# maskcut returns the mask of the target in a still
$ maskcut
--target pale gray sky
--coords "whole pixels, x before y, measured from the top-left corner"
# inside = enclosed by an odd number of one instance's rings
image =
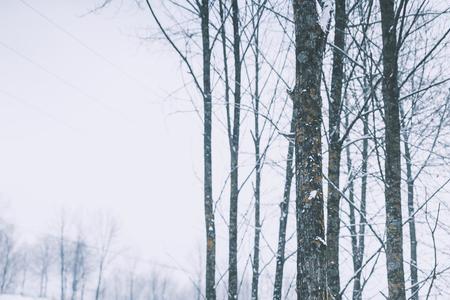
[[[0,202],[9,203],[7,215],[23,231],[29,234],[46,231],[63,205],[70,210],[89,212],[100,210],[109,211],[119,218],[124,245],[132,245],[141,253],[151,257],[165,257],[169,254],[177,259],[189,254],[202,236],[202,193],[197,164],[201,158],[201,130],[199,121],[195,114],[172,114],[180,107],[167,95],[181,86],[178,59],[157,43],[144,42],[137,36],[154,25],[147,11],[139,11],[132,3],[110,8],[99,13],[82,16],[96,5],[91,0],[75,1],[25,0],[51,20],[52,24],[19,0],[3,0],[0,7]]]

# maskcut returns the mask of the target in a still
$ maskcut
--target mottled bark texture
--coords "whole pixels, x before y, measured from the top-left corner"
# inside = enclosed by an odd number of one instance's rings
[[[326,251],[324,217],[324,206],[322,184],[322,146],[321,142],[322,102],[320,93],[321,75],[325,38],[325,33],[319,23],[319,18],[316,6],[316,0],[293,0],[293,7],[295,26],[296,81],[293,96],[295,108],[298,112],[295,133],[295,161],[296,183],[296,212],[297,234],[297,272],[296,289],[298,299],[327,299],[326,272]]]
[[[281,300],[282,298],[283,273],[284,269],[285,256],[286,232],[288,217],[290,197],[292,180],[293,176],[293,169],[292,165],[294,153],[294,145],[293,141],[289,141],[286,163],[285,174],[285,182],[283,196],[283,200],[280,204],[279,235],[278,233],[278,245],[276,259],[276,268],[275,275],[273,299],[276,300]],[[291,123],[290,128],[290,132],[295,132],[296,116],[296,111],[297,110],[293,109]]]
[[[213,202],[212,191],[212,156],[211,139],[212,117],[212,104],[210,68],[211,64],[210,38],[209,33],[209,0],[202,0],[200,12],[201,16],[202,43],[203,51],[203,91],[204,113],[204,138],[203,142],[204,160],[204,201],[205,217],[206,239],[206,261],[205,284],[205,294],[207,300],[216,299],[215,282],[215,262],[216,250],[215,227]]]
[[[328,175],[327,221],[327,261],[328,263],[327,276],[328,287],[331,294],[334,299],[340,299],[339,253],[339,242],[340,220],[339,210],[340,208],[340,193],[339,188],[340,166],[342,147],[340,139],[341,111],[342,103],[342,92],[344,64],[343,62],[345,49],[346,11],[345,0],[335,0],[335,28],[333,54],[333,62],[331,86],[331,100],[329,104],[329,144]]]
[[[399,104],[399,92],[397,79],[398,71],[398,56],[396,38],[396,27],[394,5],[394,0],[380,0],[383,46],[382,52],[383,60],[383,94],[385,117],[385,196],[386,218],[386,256],[389,299],[401,300],[406,299],[405,290],[403,259],[402,224],[401,197],[401,162]]]
[[[237,244],[238,226],[237,222],[238,208],[238,195],[239,191],[238,182],[238,165],[239,145],[240,123],[241,84],[241,65],[239,19],[239,5],[237,0],[232,0],[231,4],[232,8],[233,42],[234,72],[235,70],[234,83],[234,109],[232,134],[230,142],[230,203],[229,226],[229,248],[228,291],[228,299],[233,300],[238,299],[238,282],[237,259],[237,255],[238,249]]]

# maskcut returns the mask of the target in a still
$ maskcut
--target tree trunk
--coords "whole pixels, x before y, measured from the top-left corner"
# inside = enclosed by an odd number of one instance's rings
[[[294,92],[294,104],[298,112],[295,134],[296,206],[297,238],[297,299],[327,299],[326,270],[327,266],[325,254],[326,250],[324,220],[324,206],[322,186],[322,146],[321,142],[322,102],[320,91],[322,64],[326,33],[322,21],[320,24],[315,0],[293,0],[293,8],[295,25],[296,59],[296,82]]]
[[[99,272],[98,274],[96,287],[95,292],[95,300],[99,300],[100,298],[101,290],[103,275],[103,262],[101,262],[99,268]]]
[[[60,298],[61,300],[65,300],[65,294],[66,276],[65,263],[66,265],[65,256],[65,235],[64,237],[65,231],[65,224],[63,219],[62,221],[60,231],[60,243],[59,247],[60,263]]]
[[[354,192],[354,185],[355,175],[353,172],[353,164],[351,156],[351,145],[348,145],[345,150],[346,150],[346,161],[348,177],[348,196],[349,204],[349,229],[351,237],[351,240],[353,269],[356,274],[357,275],[358,265],[358,240],[356,228],[356,222]],[[360,277],[356,276],[354,282],[354,292],[356,288],[358,291],[361,287],[360,283],[359,278]],[[345,120],[345,126],[348,127],[349,125],[348,115],[346,115]],[[355,299],[355,293],[353,293],[353,299]]]
[[[253,135],[255,150],[255,176],[254,197],[255,201],[254,240],[254,248],[252,274],[251,299],[258,300],[259,276],[260,238],[261,227],[260,218],[260,202],[261,176],[262,168],[260,150],[260,139],[261,141],[259,125],[259,103],[260,101],[259,88],[259,31],[258,24],[254,24],[255,36],[255,79],[254,109],[254,137]]]
[[[327,212],[328,216],[327,221],[327,258],[328,262],[327,277],[328,286],[333,299],[340,299],[339,252],[339,241],[340,219],[339,213],[340,205],[339,176],[340,178],[340,166],[342,147],[340,139],[341,112],[343,75],[343,54],[345,49],[346,11],[345,4],[345,0],[336,0],[335,23],[335,30],[333,54],[333,63],[331,87],[331,100],[329,104],[329,135],[330,139],[329,146],[328,173],[328,191]]]
[[[412,173],[412,160],[409,142],[409,137],[408,133],[407,128],[403,127],[402,130],[403,134],[404,146],[404,156],[406,165],[407,185],[407,190],[408,220],[410,239],[410,270],[411,292],[411,300],[418,300],[419,298],[418,292],[419,292],[418,278],[417,255],[417,244],[416,231],[414,211],[414,177]],[[400,106],[400,112],[403,120],[405,116],[402,106]]]
[[[237,240],[238,230],[237,226],[238,204],[238,195],[239,191],[238,182],[238,158],[239,152],[240,118],[241,88],[241,66],[240,47],[239,14],[239,6],[237,0],[233,0],[231,4],[232,8],[233,38],[233,45],[234,67],[235,74],[234,81],[234,105],[233,126],[232,135],[230,143],[230,203],[229,230],[229,269],[228,296],[230,300],[234,300],[238,299],[238,282],[237,259]]]
[[[367,186],[368,153],[368,139],[364,138],[363,142],[362,157],[362,163],[361,170],[362,174],[361,181],[361,192],[360,215],[359,222],[358,243],[357,252],[353,254],[355,258],[354,271],[356,272],[354,281],[353,292],[353,300],[362,300],[361,270],[364,256],[365,244],[365,234],[366,212]],[[368,121],[367,108],[364,112],[363,123],[363,133],[365,138],[369,134]]]
[[[78,292],[79,278],[79,272],[81,265],[81,245],[80,241],[77,241],[76,245],[74,261],[73,260],[72,279],[72,291],[71,300],[76,300],[77,292]]]
[[[407,185],[408,197],[407,201],[408,205],[409,226],[410,240],[410,261],[411,283],[411,300],[418,300],[419,298],[418,292],[419,292],[418,278],[417,255],[417,244],[415,224],[414,209],[414,179],[412,173],[412,164],[411,155],[408,143],[406,139],[404,143],[405,151],[405,155],[407,174]]]
[[[396,24],[393,0],[380,0],[383,44],[382,54],[383,56],[383,95],[385,115],[385,146],[386,150],[385,169],[386,234],[386,246],[387,274],[389,295],[389,299],[394,299],[399,300],[406,299],[405,290],[403,260],[402,223],[401,198],[401,163],[399,105],[399,92],[397,79],[398,67],[398,57],[396,37]]]
[[[283,200],[280,204],[280,213],[278,241],[278,246],[276,258],[276,267],[273,298],[275,300],[282,300],[282,292],[283,276],[285,257],[286,231],[288,217],[290,197],[292,179],[293,177],[293,170],[292,165],[294,150],[294,143],[291,141],[289,141],[285,172],[285,183],[283,196]],[[295,128],[296,118],[296,111],[297,110],[293,109],[290,129],[290,133],[294,132]]]
[[[206,238],[206,266],[205,279],[206,299],[211,300],[216,299],[215,280],[215,256],[216,250],[215,227],[212,188],[212,145],[211,141],[212,121],[212,101],[210,72],[211,58],[209,28],[209,0],[203,0],[201,8],[201,24],[203,52],[203,91],[204,113],[204,137],[203,141],[204,161],[204,202],[205,216]]]

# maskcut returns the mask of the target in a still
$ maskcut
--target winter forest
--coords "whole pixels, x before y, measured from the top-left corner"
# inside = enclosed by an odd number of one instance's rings
[[[349,299],[450,299],[450,163],[450,2],[438,0],[141,0],[57,1],[7,0],[0,3],[0,144],[0,269],[0,300],[84,300]]]

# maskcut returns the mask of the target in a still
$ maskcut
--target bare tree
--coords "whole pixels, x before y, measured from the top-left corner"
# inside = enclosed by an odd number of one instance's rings
[[[11,225],[2,223],[0,225],[0,289],[0,294],[6,293],[12,286],[14,282],[16,275],[16,271],[17,271],[15,267],[16,263],[16,254],[14,237],[13,233],[14,229]]]
[[[339,253],[339,241],[340,219],[339,213],[340,209],[340,196],[339,185],[342,143],[340,136],[342,101],[342,89],[344,77],[345,34],[347,21],[346,4],[346,0],[335,0],[335,19],[332,77],[331,82],[331,95],[329,103],[329,124],[328,177],[327,218],[327,259],[328,263],[327,272],[327,281],[331,296],[335,299],[340,299]]]
[[[257,300],[258,298],[260,263],[260,246],[261,224],[260,214],[261,204],[261,185],[262,159],[260,150],[261,144],[261,137],[259,117],[260,107],[260,89],[259,85],[260,73],[259,25],[258,18],[252,18],[252,22],[254,34],[254,39],[253,48],[255,63],[255,76],[254,80],[255,82],[253,99],[254,117],[254,126],[253,139],[255,151],[255,172],[254,195],[255,204],[254,229],[254,241],[253,252],[252,273],[251,296],[251,300]],[[254,4],[252,6],[252,12],[255,16],[255,11],[259,10],[260,1],[259,0]]]
[[[27,282],[30,269],[30,256],[29,254],[30,250],[27,245],[22,245],[22,246],[19,252],[18,257],[19,260],[18,265],[19,270],[21,273],[20,292],[23,296],[24,295],[26,294]]]
[[[103,286],[103,282],[105,274],[105,270],[108,266],[108,265],[114,257],[112,252],[112,248],[116,237],[117,236],[118,228],[115,220],[109,217],[104,216],[99,219],[100,223],[98,227],[98,236],[97,240],[98,242],[97,253],[98,257],[97,262],[97,277],[95,287],[95,300],[99,300],[102,296]]]
[[[71,256],[72,261],[71,264],[72,273],[71,296],[71,300],[74,300],[82,298],[84,293],[84,287],[86,279],[87,263],[87,256],[88,252],[87,245],[83,236],[81,232],[80,232],[72,248],[73,252]]]
[[[59,243],[58,247],[59,257],[59,262],[60,296],[60,300],[66,300],[67,271],[67,266],[68,262],[67,251],[67,235],[66,237],[67,231],[67,224],[66,215],[63,211],[60,218],[59,229],[59,238],[58,236]]]
[[[297,299],[328,299],[328,294],[326,280],[326,272],[327,268],[324,217],[324,206],[322,186],[322,144],[321,135],[322,113],[321,80],[323,57],[327,33],[333,5],[329,2],[322,3],[322,11],[320,16],[317,9],[315,0],[307,1],[293,0],[293,7],[295,26],[295,34],[296,80],[293,94],[294,105],[298,112],[295,133],[296,206],[297,236]]]
[[[385,198],[386,220],[386,258],[389,298],[392,299],[406,299],[403,260],[403,241],[401,199],[401,162],[400,133],[399,97],[398,78],[398,55],[396,25],[396,19],[393,0],[380,0],[381,16],[383,43],[382,53],[383,57],[383,93],[385,125]],[[405,5],[405,0],[401,3]]]
[[[276,266],[274,286],[273,299],[276,300],[282,300],[283,275],[285,259],[286,231],[288,218],[290,198],[292,179],[294,175],[293,166],[292,168],[294,153],[294,143],[290,138],[288,141],[288,146],[285,170],[285,177],[283,193],[283,200],[280,204],[279,233],[278,231],[278,245],[276,257]],[[290,128],[290,132],[294,132],[296,121],[296,112],[293,108]]]
[[[191,63],[174,42],[169,34],[158,19],[152,6],[148,0],[145,1],[159,28],[168,42],[182,60],[188,69],[195,83],[196,87],[202,96],[203,100],[203,154],[204,180],[203,184],[204,194],[204,211],[206,239],[206,261],[205,284],[205,293],[208,300],[216,299],[215,273],[216,263],[216,249],[215,226],[214,208],[212,188],[212,101],[211,78],[211,56],[210,33],[210,22],[209,18],[210,2],[209,0],[196,1],[195,5],[189,2],[200,20],[202,53],[202,72],[203,84],[201,85],[194,72]]]
[[[39,277],[39,297],[46,297],[47,295],[48,284],[49,278],[49,274],[51,266],[54,261],[54,243],[50,237],[45,236],[41,238],[35,248],[34,255],[34,259],[37,273]]]
[[[233,40],[234,78],[234,91],[233,118],[232,127],[229,141],[230,151],[230,200],[229,223],[229,241],[228,292],[228,296],[229,300],[233,300],[238,298],[238,276],[237,261],[238,247],[237,243],[238,233],[238,196],[239,192],[238,175],[240,127],[241,97],[241,68],[242,64],[241,51],[241,43],[240,20],[238,0],[231,0]]]

